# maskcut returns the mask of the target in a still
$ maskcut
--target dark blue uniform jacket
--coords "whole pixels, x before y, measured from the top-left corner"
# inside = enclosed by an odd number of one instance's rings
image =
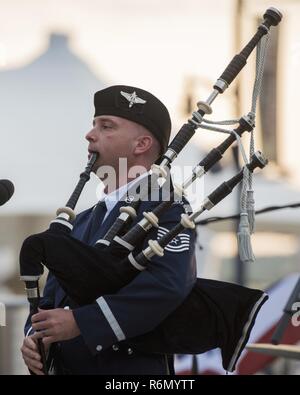
[[[45,287],[42,302],[43,308],[62,308],[69,306],[73,311],[75,319],[81,331],[81,335],[71,340],[56,344],[55,351],[55,356],[60,373],[65,374],[169,374],[169,369],[166,355],[144,354],[134,349],[130,344],[130,339],[150,331],[154,328],[185,299],[195,283],[196,277],[195,260],[193,259],[195,232],[190,230],[186,230],[170,243],[166,249],[163,257],[153,257],[147,269],[141,272],[131,283],[124,287],[115,294],[109,295],[100,295],[95,303],[81,307],[76,306],[62,290],[54,276],[50,273]],[[151,231],[143,246],[147,247],[147,239],[155,239],[179,222],[181,214],[185,212],[186,202],[176,202],[160,219],[159,228]],[[94,235],[90,243],[92,245],[103,236],[114,222],[123,203],[118,202]],[[73,232],[73,236],[82,240],[90,220],[92,207],[78,215]],[[158,202],[142,202],[136,221],[142,218],[143,211],[149,211]],[[25,329],[25,333],[31,333],[29,316]]]

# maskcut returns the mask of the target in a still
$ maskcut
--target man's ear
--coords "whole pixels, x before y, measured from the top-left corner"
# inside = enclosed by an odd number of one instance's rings
[[[145,153],[152,147],[153,143],[153,138],[149,135],[142,135],[144,136],[139,136],[135,141],[134,154],[141,154]]]

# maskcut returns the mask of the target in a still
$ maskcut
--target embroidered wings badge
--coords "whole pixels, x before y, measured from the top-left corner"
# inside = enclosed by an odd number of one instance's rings
[[[130,108],[135,104],[145,104],[146,102],[147,101],[143,99],[139,97],[138,97],[135,91],[131,94],[126,92],[120,91],[120,93],[123,97],[127,98],[126,99],[129,103],[129,108]]]

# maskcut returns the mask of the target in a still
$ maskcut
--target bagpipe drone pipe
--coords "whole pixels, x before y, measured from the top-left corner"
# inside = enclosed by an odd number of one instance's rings
[[[125,227],[136,214],[135,210],[138,206],[140,200],[136,200],[131,204],[126,206],[102,243],[90,247],[70,236],[74,219],[74,208],[97,156],[93,156],[65,208],[58,210],[58,216],[51,224],[49,230],[38,235],[34,235],[25,240],[20,253],[20,264],[21,278],[26,284],[27,297],[31,305],[31,313],[36,312],[39,302],[38,280],[43,272],[43,264],[50,269],[70,297],[79,304],[90,303],[102,294],[115,292],[127,283],[144,268],[153,255],[162,253],[164,243],[175,236],[178,229],[192,225],[194,217],[184,217],[178,226],[161,239],[151,242],[146,250],[136,255],[134,250],[128,257],[128,245],[132,251],[140,240],[157,222],[158,216],[172,204],[176,191],[172,191],[169,201],[161,203],[138,224],[122,236]],[[261,291],[251,290],[231,284],[198,279],[193,291],[180,308],[176,310],[151,334],[140,337],[137,347],[153,352],[172,353],[198,353],[220,346],[224,352],[224,366],[228,370],[233,369],[232,358],[236,354],[237,338],[240,342],[243,329],[250,316],[254,318],[266,297]],[[281,14],[272,7],[265,12],[264,19],[257,32],[241,53],[235,56],[214,86],[214,90],[206,102],[198,102],[198,109],[188,123],[184,125],[169,146],[160,163],[152,166],[152,173],[144,187],[146,192],[161,177],[166,177],[171,163],[191,138],[201,123],[205,114],[211,113],[210,105],[219,93],[223,93],[244,66],[248,57],[259,41],[267,32],[269,27],[277,25],[281,19]],[[183,186],[185,187],[205,172],[220,159],[227,148],[246,130],[251,131],[254,125],[246,118],[241,118],[239,128],[197,165],[190,180]],[[184,315],[188,311],[188,318],[195,317],[192,322],[198,322],[200,327],[195,327],[194,335],[184,331],[185,339],[178,337],[180,332],[167,335],[164,331],[168,325],[174,326],[177,311]],[[243,171],[224,183],[215,191],[205,201],[197,215],[221,201],[243,177]],[[263,167],[265,163],[262,155],[256,154],[247,166],[251,172],[256,167]],[[222,304],[226,299],[231,307],[232,317]],[[231,333],[225,342],[226,335],[218,333],[222,325],[227,334]],[[198,344],[187,344],[188,338],[194,339],[198,338]],[[209,337],[200,336],[205,324]],[[165,343],[166,338],[177,339],[174,344]],[[207,309],[211,311],[211,323],[207,322]],[[229,329],[228,323],[238,322],[237,327]],[[223,342],[233,345],[228,353]],[[199,311],[191,312],[189,306],[199,307]],[[199,302],[193,302],[193,292]],[[181,323],[191,321],[179,319]],[[251,331],[252,320],[248,327]],[[245,341],[250,332],[244,337]],[[77,283],[80,278],[81,285]],[[217,287],[219,292],[214,292]]]

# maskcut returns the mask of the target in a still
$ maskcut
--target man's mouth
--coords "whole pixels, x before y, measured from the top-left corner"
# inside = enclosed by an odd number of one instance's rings
[[[93,154],[97,154],[99,157],[99,153],[95,151],[89,150],[88,151],[88,159],[90,159],[92,155]]]
[[[93,162],[92,170],[93,172],[97,172],[96,171],[98,167],[97,162],[99,158],[99,153],[95,151],[93,151],[89,149],[88,152],[88,161],[91,162],[92,155],[97,155],[96,159],[93,160],[94,164]]]

